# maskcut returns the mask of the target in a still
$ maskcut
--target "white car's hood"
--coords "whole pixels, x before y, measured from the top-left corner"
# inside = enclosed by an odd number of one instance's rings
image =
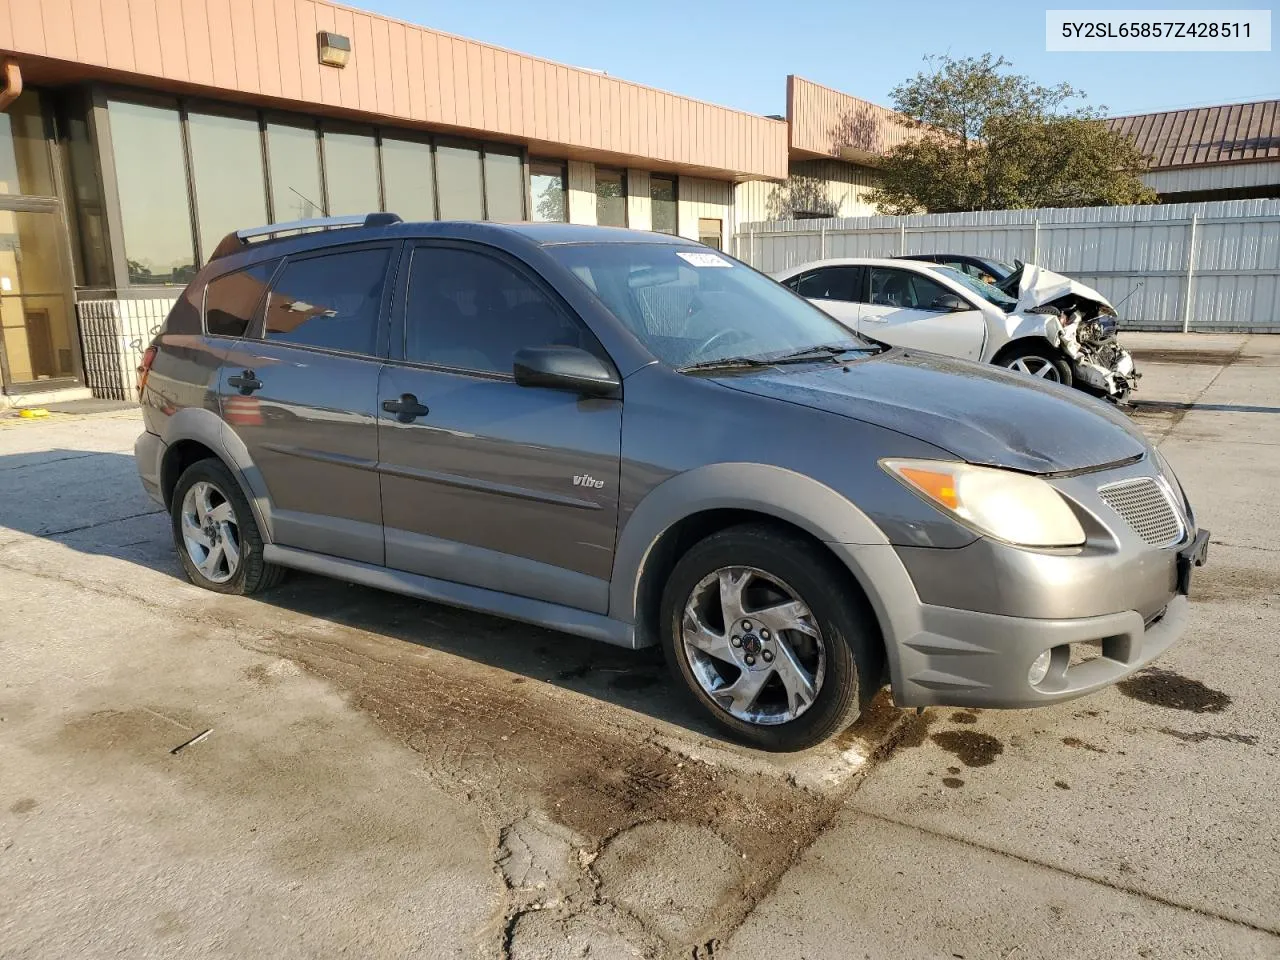
[[[1019,313],[1047,304],[1067,294],[1074,294],[1079,297],[1093,301],[1114,312],[1112,305],[1104,296],[1094,289],[1062,275],[1029,263],[1024,269],[1019,282],[1018,300],[1014,311]]]

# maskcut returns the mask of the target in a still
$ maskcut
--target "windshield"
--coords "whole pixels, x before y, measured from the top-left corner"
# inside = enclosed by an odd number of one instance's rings
[[[595,244],[567,244],[547,247],[548,252],[574,273],[662,362],[677,369],[726,361],[767,361],[818,349],[867,350],[879,349],[800,297],[764,275],[713,250],[688,245],[618,242]]]
[[[1017,300],[994,286],[976,278],[950,267],[940,266],[935,268],[950,279],[962,284],[970,290],[1007,312],[1012,312],[1016,304]]]
[[[1003,280],[1013,273],[1016,268],[1013,265],[1003,261],[991,259],[986,259],[982,261],[997,281]]]

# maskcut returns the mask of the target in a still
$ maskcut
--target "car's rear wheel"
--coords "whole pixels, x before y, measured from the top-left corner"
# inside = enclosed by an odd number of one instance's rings
[[[999,364],[1018,373],[1071,387],[1073,380],[1072,369],[1069,361],[1048,344],[1030,342],[1015,345],[999,359]]]
[[[251,594],[275,585],[283,578],[284,569],[264,561],[262,540],[250,507],[234,477],[224,464],[214,459],[203,459],[189,466],[178,479],[171,501],[171,515],[173,536],[184,571],[192,583],[212,591],[230,594]]]
[[[716,723],[742,741],[768,750],[799,750],[820,742],[856,720],[861,706],[874,692],[879,675],[879,639],[869,610],[831,557],[822,556],[821,548],[794,535],[766,526],[748,525],[726,529],[696,544],[676,565],[663,592],[662,639],[669,664],[687,690]]]

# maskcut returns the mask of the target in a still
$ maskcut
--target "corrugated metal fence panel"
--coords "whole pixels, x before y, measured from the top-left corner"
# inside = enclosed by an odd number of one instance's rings
[[[735,242],[740,258],[769,273],[825,257],[893,256],[900,253],[951,252],[1038,263],[1095,288],[1117,304],[1125,329],[1181,330],[1185,320],[1192,331],[1280,330],[1280,200],[1244,200],[1155,206],[993,211],[901,217],[867,217],[744,224]]]

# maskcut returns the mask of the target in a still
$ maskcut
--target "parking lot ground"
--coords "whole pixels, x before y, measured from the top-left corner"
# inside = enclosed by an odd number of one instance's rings
[[[1193,629],[1180,646],[1124,688],[1037,712],[930,710],[918,719],[879,700],[870,717],[831,743],[797,756],[764,756],[720,741],[673,693],[658,658],[304,575],[259,598],[223,598],[180,580],[164,515],[140,492],[130,452],[140,423],[134,412],[58,413],[38,422],[0,417],[0,926],[3,957],[193,956],[830,957],[1248,957],[1280,953],[1280,818],[1276,806],[1280,522],[1272,505],[1280,461],[1280,338],[1126,336],[1145,374],[1132,414],[1173,462],[1213,536],[1211,563],[1196,579]]]

